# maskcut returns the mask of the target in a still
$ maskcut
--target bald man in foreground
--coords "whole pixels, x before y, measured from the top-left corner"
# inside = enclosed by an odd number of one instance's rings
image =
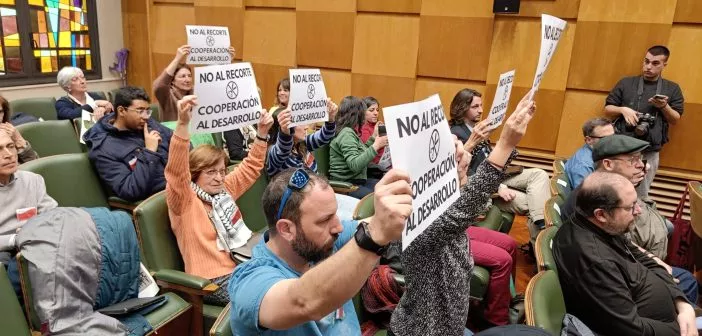
[[[597,171],[587,177],[575,191],[575,213],[569,217],[553,239],[553,252],[564,297],[567,312],[579,318],[597,334],[625,336],[630,335],[698,335],[693,307],[665,268],[625,238],[624,234],[633,228],[635,219],[641,212],[633,184],[622,176],[614,173]]]

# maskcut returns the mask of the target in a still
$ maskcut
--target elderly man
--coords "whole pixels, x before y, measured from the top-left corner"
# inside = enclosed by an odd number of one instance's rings
[[[579,318],[597,334],[618,335],[697,335],[695,312],[685,295],[676,285],[665,264],[647,254],[623,235],[634,227],[635,219],[641,212],[635,188],[623,175],[607,172],[597,171],[587,177],[575,191],[575,211],[558,231],[553,240],[553,252],[564,297],[567,312]]]

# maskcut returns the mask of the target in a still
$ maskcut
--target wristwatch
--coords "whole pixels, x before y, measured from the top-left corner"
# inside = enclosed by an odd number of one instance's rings
[[[260,135],[256,134],[256,139],[266,142],[268,142],[268,141],[270,137],[271,136],[267,134],[265,137],[261,137]]]
[[[382,256],[387,249],[387,245],[385,246],[378,245],[372,238],[368,229],[368,223],[362,220],[358,225],[355,233],[354,238],[358,246],[365,250],[370,251],[380,256]]]

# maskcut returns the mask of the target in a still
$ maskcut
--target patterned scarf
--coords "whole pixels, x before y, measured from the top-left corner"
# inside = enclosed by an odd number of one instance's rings
[[[245,245],[248,240],[252,235],[252,232],[248,229],[244,223],[242,215],[231,196],[224,190],[220,193],[213,196],[204,191],[195,183],[191,181],[191,187],[201,201],[211,204],[212,210],[208,215],[215,228],[218,237],[217,246],[220,251],[227,251],[231,252],[235,249]]]

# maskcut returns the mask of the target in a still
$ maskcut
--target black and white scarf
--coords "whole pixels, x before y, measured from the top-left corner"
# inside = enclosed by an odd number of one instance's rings
[[[252,235],[252,232],[248,229],[244,223],[242,215],[239,209],[230,195],[224,190],[220,193],[213,196],[204,191],[195,183],[191,181],[191,187],[200,200],[211,204],[212,210],[208,215],[215,228],[218,237],[217,246],[220,251],[231,251],[246,244]]]

